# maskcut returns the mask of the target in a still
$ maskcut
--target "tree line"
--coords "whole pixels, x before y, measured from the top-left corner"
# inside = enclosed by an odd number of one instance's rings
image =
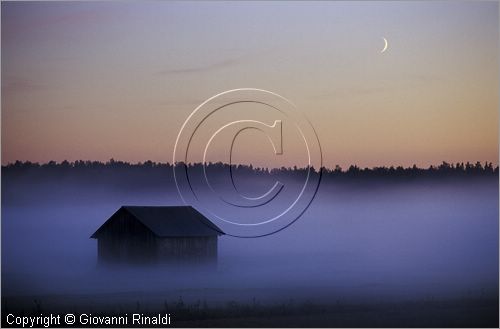
[[[409,167],[397,166],[381,166],[369,168],[361,168],[356,165],[352,165],[345,169],[337,165],[333,168],[322,167],[320,171],[316,168],[298,167],[265,168],[248,165],[232,165],[231,169],[244,172],[279,174],[293,174],[302,173],[310,169],[315,173],[320,173],[328,177],[357,177],[361,178],[380,177],[423,177],[458,176],[498,176],[499,168],[490,162],[465,163],[461,162],[453,164],[444,161],[439,165],[432,165],[426,168],[421,168],[414,165]],[[95,171],[160,171],[173,169],[173,164],[149,161],[133,163],[111,159],[107,162],[82,160],[71,162],[65,160],[61,162],[51,161],[44,163],[25,161],[18,161],[2,166],[2,173],[17,173],[39,171],[57,173]],[[206,164],[207,168],[215,171],[228,169],[230,165],[220,162]],[[203,167],[203,163],[189,163],[186,167],[194,169]],[[184,163],[177,163],[176,166],[184,166]]]

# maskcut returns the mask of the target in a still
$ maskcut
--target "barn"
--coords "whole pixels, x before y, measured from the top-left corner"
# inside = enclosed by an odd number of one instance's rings
[[[225,234],[216,225],[191,206],[122,206],[90,237],[97,239],[98,263],[196,263],[215,263],[217,259],[218,236]]]

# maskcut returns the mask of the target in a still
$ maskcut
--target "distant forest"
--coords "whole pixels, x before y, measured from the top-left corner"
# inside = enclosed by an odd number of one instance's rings
[[[325,178],[348,179],[376,179],[381,178],[401,180],[421,178],[458,177],[468,178],[477,177],[498,177],[499,167],[489,162],[484,163],[478,162],[474,164],[468,163],[451,163],[443,162],[439,165],[421,169],[415,165],[408,167],[399,166],[364,168],[353,165],[346,169],[340,167],[330,168],[323,167],[321,171],[316,168],[312,168],[315,173],[320,173]],[[73,162],[65,161],[59,162],[51,161],[43,164],[17,161],[2,167],[2,174],[14,175],[31,174],[38,176],[66,175],[71,174],[81,175],[104,174],[134,174],[148,175],[163,174],[167,171],[172,171],[172,164],[166,163],[160,163],[149,161],[137,163],[129,163],[112,159],[106,162],[80,160]],[[304,172],[307,168],[288,167],[274,168],[262,168],[249,165],[233,165],[231,169],[237,173],[260,174],[294,175]],[[218,162],[206,164],[209,170],[222,171],[229,169],[229,164]],[[201,163],[188,164],[188,168],[201,168]],[[176,165],[184,165],[183,162]]]

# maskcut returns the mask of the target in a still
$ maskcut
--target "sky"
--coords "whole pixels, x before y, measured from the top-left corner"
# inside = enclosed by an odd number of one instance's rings
[[[177,135],[183,124],[195,108],[209,98],[226,90],[248,87],[269,90],[289,99],[314,127],[321,145],[323,166],[336,166],[429,165],[443,162],[490,161],[498,165],[499,53],[498,2],[414,1],[384,2],[90,2],[1,2],[1,71],[2,77],[1,148],[2,164],[16,161],[109,160],[170,162]],[[265,166],[280,164],[292,165],[303,158],[303,145],[295,141],[283,142],[283,157],[275,155],[264,134],[249,130],[237,136],[234,161]],[[244,109],[246,120],[263,110]],[[383,37],[388,40],[388,49],[382,53]],[[216,160],[219,153],[215,150],[211,158]],[[272,114],[265,119],[271,125]]]

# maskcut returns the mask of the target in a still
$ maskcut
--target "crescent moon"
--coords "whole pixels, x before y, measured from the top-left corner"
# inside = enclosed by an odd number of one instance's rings
[[[385,37],[381,38],[384,40],[384,45],[383,49],[379,52],[382,53],[383,53],[387,50],[388,46],[388,42],[386,38]]]

